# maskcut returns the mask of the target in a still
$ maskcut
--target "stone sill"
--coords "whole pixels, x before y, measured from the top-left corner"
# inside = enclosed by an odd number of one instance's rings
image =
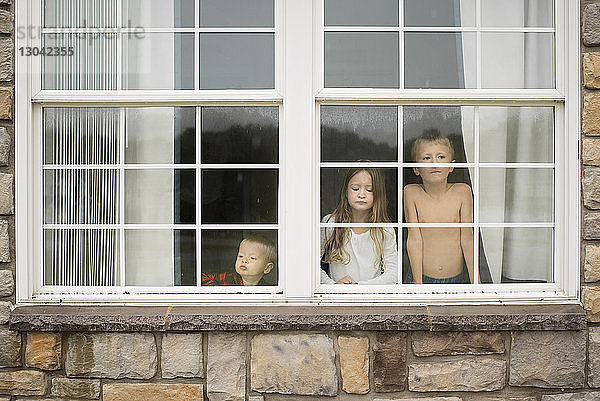
[[[10,317],[10,328],[19,331],[129,332],[150,331],[205,331],[228,330],[232,331],[283,330],[357,330],[380,331],[387,330],[466,331],[515,330],[581,330],[586,328],[586,317],[584,309],[579,305],[548,304],[544,305],[474,305],[452,306],[333,306],[251,306],[244,308],[237,306],[210,306],[206,307],[184,306],[125,307],[105,306],[21,306],[14,309]]]

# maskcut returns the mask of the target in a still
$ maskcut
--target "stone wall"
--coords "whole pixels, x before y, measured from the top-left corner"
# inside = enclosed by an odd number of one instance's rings
[[[508,325],[490,323],[490,317],[482,315],[467,330],[457,331],[451,317],[439,320],[434,332],[429,311],[418,329],[397,329],[402,323],[386,321],[387,330],[331,330],[303,325],[295,330],[196,331],[207,329],[205,324],[175,331],[146,329],[132,330],[98,331],[98,327],[51,331],[24,329],[16,323],[8,325],[15,298],[14,240],[14,134],[13,111],[14,83],[14,4],[9,0],[0,0],[0,401],[30,400],[35,401],[102,400],[106,401],[201,400],[226,400],[275,401],[321,399],[348,400],[405,400],[422,399],[442,401],[478,400],[497,401],[583,401],[600,400],[600,315],[600,2],[582,0],[582,54],[583,69],[582,110],[582,206],[583,210],[582,255],[582,297],[588,323],[582,327],[557,329],[556,323],[563,315],[558,314],[553,324],[535,323],[536,318],[523,309],[523,318]]]

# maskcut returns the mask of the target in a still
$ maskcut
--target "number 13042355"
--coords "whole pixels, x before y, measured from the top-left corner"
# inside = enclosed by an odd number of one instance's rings
[[[19,50],[21,56],[48,56],[52,57],[67,56],[73,56],[75,52],[73,47],[20,47]]]

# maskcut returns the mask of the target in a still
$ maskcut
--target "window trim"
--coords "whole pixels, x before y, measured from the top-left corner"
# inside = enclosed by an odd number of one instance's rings
[[[184,94],[173,91],[97,92],[85,91],[63,94],[58,91],[40,91],[40,79],[31,79],[41,68],[40,57],[20,57],[17,50],[20,46],[36,46],[36,38],[17,36],[15,43],[15,149],[17,303],[164,303],[275,303],[322,304],[357,303],[361,304],[400,303],[495,303],[499,302],[520,303],[554,302],[575,303],[579,302],[580,230],[580,184],[579,139],[580,135],[579,0],[555,0],[557,25],[556,46],[556,89],[528,91],[527,95],[517,95],[518,90],[427,90],[428,101],[419,90],[364,90],[320,89],[321,31],[316,21],[321,21],[321,1],[276,0],[276,47],[282,60],[276,63],[276,89],[256,91],[188,91]],[[280,105],[280,184],[280,241],[279,245],[281,286],[284,294],[225,294],[207,297],[185,290],[168,291],[145,288],[130,294],[128,287],[105,288],[98,290],[69,287],[65,291],[54,294],[36,294],[35,284],[41,272],[35,269],[37,255],[28,244],[32,233],[37,231],[33,216],[41,214],[41,198],[34,188],[41,188],[41,181],[32,166],[32,147],[35,137],[31,132],[42,124],[40,112],[42,106],[60,105],[95,106],[105,105],[120,106],[148,105],[148,98],[156,106],[179,105],[186,106],[259,104]],[[557,113],[556,126],[560,126],[564,135],[556,135],[555,152],[562,152],[562,158],[557,157],[556,168],[564,173],[557,175],[557,183],[564,182],[565,193],[559,193],[557,184],[555,203],[563,205],[554,221],[568,221],[556,241],[565,245],[555,263],[566,267],[558,271],[556,288],[550,291],[540,291],[536,283],[527,286],[534,291],[522,291],[522,285],[502,284],[503,296],[495,294],[495,285],[485,285],[485,294],[478,285],[468,292],[451,294],[450,286],[443,294],[433,294],[422,291],[411,292],[409,296],[385,294],[315,294],[317,272],[308,255],[317,255],[319,208],[314,196],[306,195],[306,188],[312,188],[313,194],[318,193],[319,173],[317,151],[319,130],[317,117],[319,104],[361,103],[378,104],[439,104],[468,105],[529,104],[533,101],[561,106],[565,113]],[[33,21],[40,20],[41,0],[26,0],[15,4],[17,26],[28,26]],[[312,35],[306,35],[306,26],[312,26]],[[302,194],[307,197],[296,200]]]

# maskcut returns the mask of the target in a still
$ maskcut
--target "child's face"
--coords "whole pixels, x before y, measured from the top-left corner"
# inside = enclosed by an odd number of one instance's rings
[[[347,195],[349,206],[356,211],[369,211],[373,206],[373,190],[372,179],[369,173],[365,171],[359,171],[350,179],[347,190]]]
[[[418,146],[415,162],[422,163],[450,163],[456,161],[450,158],[452,154],[451,149],[443,143],[433,142],[423,142]],[[448,174],[453,171],[454,167],[419,167],[413,169],[416,175],[421,176],[424,182],[438,182],[447,181]]]
[[[249,279],[256,278],[260,279],[263,275],[268,273],[273,268],[274,264],[271,262],[267,263],[266,258],[266,253],[261,244],[256,243],[249,241],[242,241],[240,244],[235,264],[235,271],[243,278]]]

